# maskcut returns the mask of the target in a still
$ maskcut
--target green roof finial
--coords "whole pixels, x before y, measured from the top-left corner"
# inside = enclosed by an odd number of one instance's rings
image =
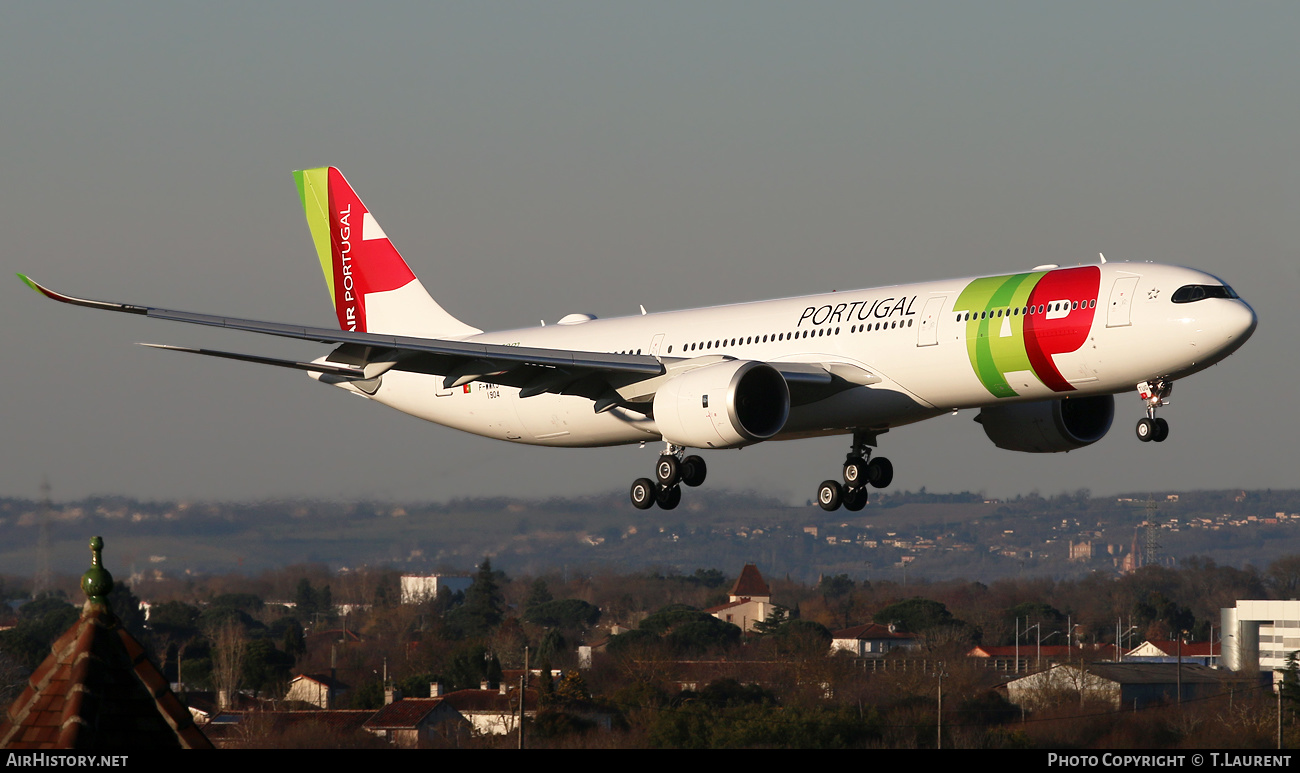
[[[83,575],[81,582],[81,587],[91,603],[104,605],[108,604],[107,597],[113,588],[113,582],[112,575],[103,567],[101,553],[103,546],[103,539],[99,536],[93,536],[90,541],[89,546],[92,553],[91,566]]]

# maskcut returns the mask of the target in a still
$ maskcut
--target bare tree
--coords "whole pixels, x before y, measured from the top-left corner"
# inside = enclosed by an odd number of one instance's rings
[[[236,620],[229,620],[218,629],[214,638],[213,655],[213,678],[218,691],[220,708],[226,708],[233,699],[241,677],[245,652],[246,638],[242,627]]]

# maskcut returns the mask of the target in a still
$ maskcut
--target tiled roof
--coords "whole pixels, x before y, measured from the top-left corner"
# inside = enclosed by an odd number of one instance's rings
[[[771,591],[754,564],[746,564],[730,592],[730,596],[741,597],[771,597]]]
[[[416,727],[425,717],[443,703],[444,699],[440,698],[405,698],[386,705],[373,714],[363,725],[369,729],[408,729]]]
[[[213,748],[142,648],[105,605],[88,601],[78,621],[53,644],[51,653],[29,678],[27,687],[0,721],[0,747],[15,749],[82,749]]]

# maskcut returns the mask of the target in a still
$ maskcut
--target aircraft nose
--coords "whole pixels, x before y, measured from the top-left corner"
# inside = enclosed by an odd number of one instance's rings
[[[1257,316],[1252,308],[1245,301],[1238,300],[1226,314],[1225,327],[1230,340],[1236,341],[1238,346],[1250,338],[1257,326]]]
[[[1203,330],[1207,337],[1203,344],[1213,353],[1213,360],[1218,361],[1236,351],[1249,339],[1256,329],[1258,320],[1254,310],[1246,303],[1238,298],[1218,305],[1213,314],[1213,324],[1206,325]]]

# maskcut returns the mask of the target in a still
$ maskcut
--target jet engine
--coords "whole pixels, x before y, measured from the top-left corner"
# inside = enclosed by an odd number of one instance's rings
[[[1002,449],[1036,453],[1048,453],[1068,451],[1089,445],[1101,439],[1110,428],[1114,415],[1114,399],[1112,395],[1101,395],[1034,402],[1014,403],[982,408],[975,420],[981,423],[986,434],[995,445]]]
[[[701,448],[729,448],[742,446],[771,438],[784,427],[790,413],[790,394],[784,378],[775,368],[760,362],[741,360],[730,360],[687,371],[668,380],[655,394],[652,406],[657,427],[664,440],[679,446]]]

